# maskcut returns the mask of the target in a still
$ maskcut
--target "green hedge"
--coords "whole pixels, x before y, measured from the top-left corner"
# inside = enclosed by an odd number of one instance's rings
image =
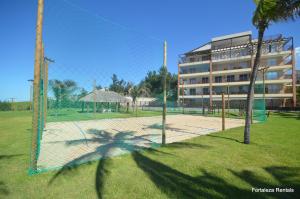
[[[31,104],[31,102],[14,102],[0,101],[0,111],[19,111],[30,110]]]

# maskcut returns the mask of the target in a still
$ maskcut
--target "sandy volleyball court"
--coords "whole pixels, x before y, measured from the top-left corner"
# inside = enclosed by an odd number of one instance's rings
[[[38,169],[75,165],[103,157],[114,156],[145,148],[156,147],[161,143],[161,130],[162,116],[155,116],[153,117],[141,117],[131,118],[109,119],[83,121],[61,122],[53,122],[47,123],[41,143],[41,149],[38,161]],[[176,142],[221,130],[221,118],[215,117],[207,117],[192,115],[167,115],[166,139],[168,143]],[[226,119],[226,129],[244,125],[244,120],[238,119]]]

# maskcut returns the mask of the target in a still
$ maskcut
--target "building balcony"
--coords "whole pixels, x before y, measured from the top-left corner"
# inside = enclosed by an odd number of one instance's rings
[[[190,56],[184,55],[180,55],[179,58],[179,63],[180,65],[191,64],[199,64],[207,62],[208,64],[210,61],[210,55],[188,55]]]
[[[236,74],[242,74],[246,73],[247,74],[251,73],[251,69],[250,67],[248,68],[237,69],[227,70],[216,70],[212,71],[212,75],[215,76],[219,75]],[[185,74],[180,73],[180,77],[198,77],[209,76],[210,74],[210,72],[197,72],[195,73],[183,73]],[[290,64],[285,64],[287,65],[283,65],[271,66],[269,67],[268,72],[277,71],[285,70],[288,69],[292,69],[292,65]]]
[[[292,98],[294,94],[290,93],[275,93],[273,94],[265,94],[265,98],[268,99],[272,99],[276,98],[277,99],[288,98]],[[179,99],[183,99],[181,98],[188,99],[195,99],[208,98],[211,96],[209,95],[183,95],[185,96],[179,95]],[[247,94],[231,94],[229,97],[230,100],[246,100],[247,96]],[[214,101],[221,101],[222,99],[222,95],[220,94],[214,94],[213,93],[212,98]],[[254,94],[255,99],[263,99],[263,94]],[[228,98],[228,96],[226,93],[224,96],[226,101]]]
[[[214,82],[213,81],[212,86],[238,86],[249,85],[251,81],[243,79],[242,80],[219,82]],[[179,87],[182,88],[192,88],[209,87],[210,85],[210,83],[203,83],[198,81],[194,83],[188,83],[180,84]],[[292,79],[266,79],[265,82],[265,84],[287,84],[292,83]],[[262,80],[258,80],[257,79],[256,84],[263,84],[263,82]]]

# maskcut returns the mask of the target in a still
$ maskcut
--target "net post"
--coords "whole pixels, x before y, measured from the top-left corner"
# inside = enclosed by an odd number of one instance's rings
[[[225,129],[225,104],[224,93],[222,93],[222,131],[226,130]]]
[[[163,145],[166,144],[166,131],[165,133],[166,125],[166,87],[167,81],[166,83],[167,69],[167,43],[165,40],[164,44],[164,48],[163,65],[164,70],[163,83],[163,107],[162,124],[162,143]]]
[[[94,80],[93,89],[93,94],[94,92],[93,98],[94,102],[93,103],[93,111],[95,116],[96,112],[96,80]]]
[[[41,57],[40,76],[40,82],[39,95],[40,93],[39,100],[40,104],[39,111],[40,124],[39,129],[39,133],[40,137],[38,138],[42,139],[42,135],[45,122],[44,119],[44,89],[45,71],[45,67],[44,50],[44,43],[42,43]]]
[[[47,99],[48,101],[47,93],[48,95],[48,63],[49,65],[48,61],[45,61],[44,70],[44,127],[46,127],[47,111],[48,103]]]
[[[34,72],[34,82],[33,103],[33,108],[32,129],[32,136],[31,153],[31,157],[30,168],[29,173],[32,174],[37,172],[37,166],[38,150],[39,135],[38,137],[39,125],[39,97],[40,77],[41,63],[42,41],[42,28],[43,18],[44,0],[38,0],[37,20],[36,27],[35,53]]]

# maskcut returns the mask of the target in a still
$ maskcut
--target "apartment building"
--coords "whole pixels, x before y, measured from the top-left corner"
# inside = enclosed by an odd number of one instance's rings
[[[211,106],[221,100],[222,93],[226,94],[225,96],[230,98],[230,102],[237,103],[245,102],[246,99],[250,76],[257,48],[257,39],[252,38],[252,31],[238,33],[212,38],[209,42],[197,48],[183,54],[179,56],[178,71],[178,100],[188,105],[197,102],[205,101]],[[280,35],[264,37],[262,49],[260,68],[256,81],[256,88],[266,88],[261,90],[255,89],[255,98],[261,100],[265,94],[266,104],[267,107],[292,107],[296,106],[296,80],[295,59],[293,43],[293,38]]]

